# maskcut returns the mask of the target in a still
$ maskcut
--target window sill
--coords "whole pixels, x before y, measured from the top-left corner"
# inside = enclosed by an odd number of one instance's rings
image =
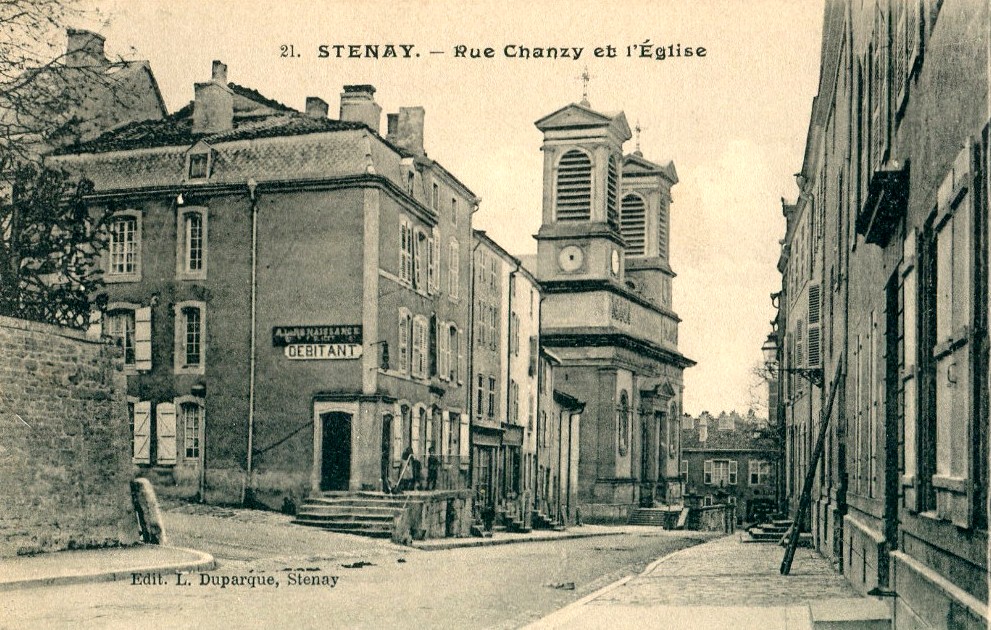
[[[178,366],[174,368],[174,374],[179,375],[205,375],[205,366],[184,366],[180,367]]]
[[[142,278],[140,271],[139,273],[121,274],[115,274],[103,273],[103,282],[107,284],[140,282]]]
[[[967,493],[968,488],[968,480],[963,478],[933,475],[932,480],[932,484],[935,488],[961,494]]]
[[[207,275],[206,271],[199,271],[193,272],[181,271],[176,273],[176,279],[182,281],[191,281],[200,280],[202,281],[207,279]]]

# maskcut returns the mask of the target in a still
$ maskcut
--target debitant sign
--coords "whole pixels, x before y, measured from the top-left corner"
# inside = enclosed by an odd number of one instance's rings
[[[283,326],[273,327],[273,347],[284,347],[284,353],[287,358],[297,360],[315,360],[356,359],[362,356],[362,325],[301,325],[299,326]]]

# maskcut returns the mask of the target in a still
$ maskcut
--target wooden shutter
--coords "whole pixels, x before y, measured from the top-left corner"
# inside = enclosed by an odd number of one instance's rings
[[[140,401],[133,404],[134,421],[133,444],[133,456],[132,461],[137,464],[150,464],[150,424],[151,406],[149,401]]]
[[[176,430],[176,406],[172,403],[166,402],[156,405],[156,426],[157,464],[176,464],[177,441]]]
[[[87,338],[93,340],[98,340],[102,335],[102,311],[94,309],[90,312],[89,323],[87,330]]]
[[[466,364],[466,343],[464,331],[459,328],[457,332],[458,340],[458,363],[457,380],[458,384],[462,384],[464,381],[467,369]]]
[[[152,356],[151,345],[152,327],[151,322],[152,316],[150,307],[135,309],[135,363],[138,370],[149,371],[152,367]]]
[[[462,467],[467,468],[469,464],[469,420],[470,414],[460,414],[459,453]]]
[[[821,308],[821,288],[819,284],[810,284],[808,291],[808,328],[807,351],[807,368],[821,368],[821,326],[820,322]]]
[[[441,416],[440,437],[440,444],[435,446],[435,453],[440,457],[451,454],[447,452],[447,444],[450,436],[449,415],[449,411],[443,411]]]
[[[393,445],[392,450],[392,462],[397,465],[400,465],[402,461],[403,441],[403,427],[404,419],[400,408],[398,413],[393,416],[391,427]]]
[[[441,265],[440,256],[440,239],[437,229],[433,228],[431,237],[429,241],[430,247],[430,280],[431,278],[430,287],[431,292],[435,293],[439,292],[440,286]]]
[[[413,408],[411,412],[412,415],[410,427],[411,439],[411,446],[414,456],[419,456],[420,450],[419,444],[420,442],[420,422],[421,420],[419,408]]]

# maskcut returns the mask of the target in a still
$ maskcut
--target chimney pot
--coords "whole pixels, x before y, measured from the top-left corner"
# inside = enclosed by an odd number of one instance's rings
[[[212,81],[226,85],[227,83],[227,65],[218,60],[214,60],[212,63]]]
[[[379,133],[382,108],[375,102],[374,97],[375,90],[374,86],[366,84],[359,85],[345,85],[340,96],[340,120],[363,123],[375,132]]]
[[[329,110],[329,105],[322,99],[318,97],[307,97],[305,103],[305,113],[308,117],[317,118],[327,118]]]
[[[105,38],[100,34],[86,30],[69,28],[66,34],[68,39],[65,65],[76,67],[91,65],[107,65],[107,60],[105,54]]]

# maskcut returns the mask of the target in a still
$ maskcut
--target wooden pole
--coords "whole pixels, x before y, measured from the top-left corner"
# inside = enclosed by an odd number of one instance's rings
[[[819,434],[805,478],[801,495],[793,524],[789,532],[790,535],[783,560],[780,567],[780,574],[789,575],[799,540],[802,520],[810,508],[812,487],[814,482],[816,469],[823,452],[830,417],[843,365],[843,356],[841,356],[834,375],[826,408],[821,416],[821,424]]]

